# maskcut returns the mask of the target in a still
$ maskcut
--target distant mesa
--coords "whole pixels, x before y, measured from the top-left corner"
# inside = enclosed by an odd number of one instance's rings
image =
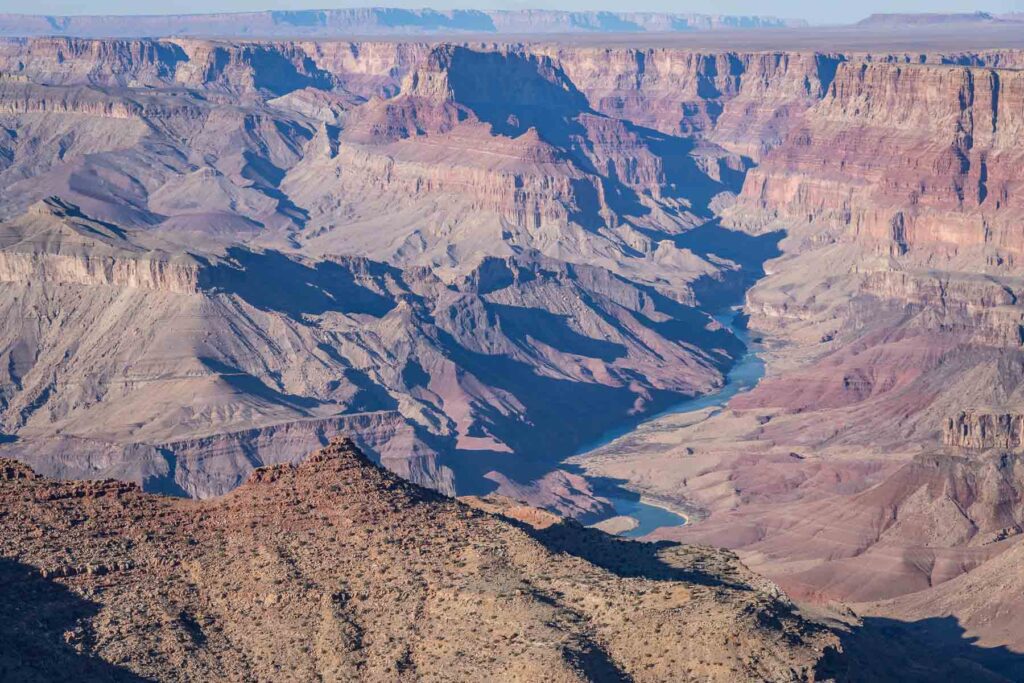
[[[554,34],[567,33],[688,32],[727,29],[758,29],[803,26],[805,22],[766,16],[738,16],[685,13],[534,10],[444,10],[376,7],[366,8],[173,15],[93,16],[48,16],[21,14],[0,14],[0,36],[38,36],[49,35],[98,38],[190,36],[243,37],[309,37],[322,38],[376,35],[415,35],[451,33],[488,33],[501,34],[534,33]]]
[[[967,13],[875,13],[857,23],[858,27],[871,28],[927,27],[954,24],[990,24],[1013,20],[1013,15],[997,16],[987,12],[980,11]]]

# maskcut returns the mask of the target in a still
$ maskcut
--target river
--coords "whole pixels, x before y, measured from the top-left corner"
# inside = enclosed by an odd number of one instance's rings
[[[670,414],[685,413],[714,407],[721,408],[735,395],[753,388],[764,375],[765,367],[761,354],[760,344],[752,342],[747,329],[740,321],[742,312],[741,307],[732,307],[712,317],[736,336],[744,344],[745,350],[727,373],[724,384],[718,391],[683,401],[632,425],[613,430],[578,451],[574,459],[579,460],[629,434],[640,426]],[[682,525],[686,523],[685,517],[662,507],[644,502],[635,494],[618,487],[614,490],[600,490],[600,484],[595,484],[595,492],[610,501],[615,509],[615,516],[630,516],[639,523],[635,528],[620,534],[629,537],[641,537],[660,527]]]

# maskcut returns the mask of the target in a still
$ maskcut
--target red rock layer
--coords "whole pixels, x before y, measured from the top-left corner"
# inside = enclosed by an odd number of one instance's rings
[[[841,64],[825,97],[805,113],[780,146],[765,156],[761,165],[747,175],[737,213],[765,213],[783,222],[828,224],[842,227],[849,237],[896,256],[917,250],[925,257],[951,258],[967,253],[985,256],[981,263],[1014,265],[1024,249],[1019,223],[1024,207],[1024,181],[1018,172],[1024,162],[1024,149],[1019,142],[1024,131],[1024,74],[1016,70],[938,65],[911,65],[852,61]]]

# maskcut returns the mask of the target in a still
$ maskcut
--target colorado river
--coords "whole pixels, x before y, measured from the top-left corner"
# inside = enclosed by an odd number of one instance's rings
[[[738,322],[742,312],[740,307],[734,307],[714,316],[717,321],[732,332],[744,345],[745,350],[726,375],[724,384],[718,391],[683,401],[636,424],[611,431],[598,440],[583,448],[574,456],[575,460],[582,459],[628,434],[642,425],[669,414],[683,413],[723,406],[735,395],[753,388],[764,375],[765,366],[760,354],[760,345],[751,341],[748,330]],[[639,524],[634,528],[621,534],[628,537],[638,537],[643,536],[660,527],[682,525],[686,523],[685,517],[662,507],[642,502],[638,497],[628,497],[632,493],[618,486],[611,490],[602,490],[601,483],[593,482],[597,494],[609,500],[615,508],[615,515],[631,516]]]

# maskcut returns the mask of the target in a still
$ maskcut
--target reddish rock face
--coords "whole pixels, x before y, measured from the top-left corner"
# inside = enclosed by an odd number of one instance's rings
[[[930,64],[889,64],[853,60],[840,64],[824,97],[806,112],[777,148],[765,155],[759,167],[748,174],[737,210],[765,211],[789,223],[821,222],[846,226],[850,238],[896,256],[918,249],[923,258],[974,254],[979,263],[1014,265],[1024,247],[1018,232],[1024,187],[1017,171],[1023,160],[1019,139],[1024,123],[1019,104],[1024,98],[1024,80],[1019,71]]]

